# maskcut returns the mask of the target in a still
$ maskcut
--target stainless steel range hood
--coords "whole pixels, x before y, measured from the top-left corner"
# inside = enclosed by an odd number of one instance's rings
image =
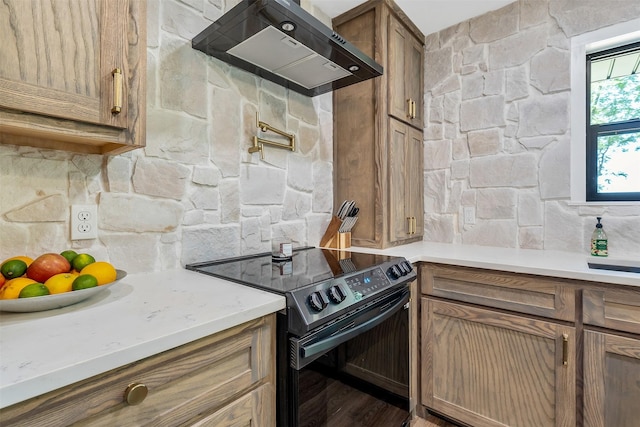
[[[384,68],[303,9],[292,0],[243,0],[191,40],[193,47],[221,60],[308,96],[314,96],[382,75]]]

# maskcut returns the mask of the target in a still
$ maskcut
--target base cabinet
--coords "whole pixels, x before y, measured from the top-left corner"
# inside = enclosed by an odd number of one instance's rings
[[[554,426],[575,427],[575,328],[551,322],[423,297],[422,303],[423,329],[422,338],[423,369],[422,386],[422,404],[435,411],[474,426],[529,426],[533,427]]]
[[[5,426],[167,426],[275,426],[275,314],[264,317],[109,372],[0,410],[0,425]],[[133,392],[142,390],[142,396]]]
[[[640,362],[640,291],[627,288],[606,288],[592,287],[583,291],[583,320],[585,325],[584,338],[584,427],[636,427],[640,425]]]
[[[640,339],[629,338],[612,334],[592,331],[585,331],[584,336],[584,427],[637,427],[640,423]]]

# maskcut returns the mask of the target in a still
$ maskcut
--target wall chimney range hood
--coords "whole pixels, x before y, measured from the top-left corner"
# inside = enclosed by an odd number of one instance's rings
[[[384,68],[303,9],[292,0],[242,0],[238,4],[192,39],[192,47],[214,57],[305,95],[311,97],[382,75]]]

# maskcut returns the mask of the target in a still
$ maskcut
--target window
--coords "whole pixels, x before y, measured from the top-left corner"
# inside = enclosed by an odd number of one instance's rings
[[[597,53],[611,51],[619,47],[628,46],[640,43],[640,18],[636,18],[629,21],[608,26],[571,37],[571,103],[570,114],[571,118],[570,169],[570,178],[571,204],[581,205],[588,204],[619,204],[636,205],[640,204],[639,187],[632,191],[597,191],[597,168],[592,165],[597,165],[597,148],[594,148],[589,156],[589,163],[592,167],[591,172],[587,173],[587,129],[591,130],[590,120],[591,108],[590,103],[591,95],[591,84],[587,77],[591,77],[591,70],[587,71],[587,55],[592,56],[592,62]],[[591,180],[592,187],[598,198],[587,197],[587,176],[596,177],[596,184]],[[627,143],[625,155],[628,159],[634,152]],[[597,147],[597,137],[591,140],[591,146]],[[636,161],[631,170],[640,169]],[[614,135],[616,129],[608,128],[609,133]],[[624,122],[629,120],[625,119],[616,119],[617,122]],[[621,172],[616,168],[612,172]],[[618,136],[622,132],[618,128]],[[616,150],[615,157],[619,154]],[[602,127],[602,131],[608,130]]]
[[[588,54],[586,68],[587,95],[586,164],[586,201],[621,201],[640,200],[640,121],[640,42]]]

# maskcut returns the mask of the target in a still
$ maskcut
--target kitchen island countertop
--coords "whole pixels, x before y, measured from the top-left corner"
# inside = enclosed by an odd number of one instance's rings
[[[85,301],[59,309],[29,313],[0,313],[0,407],[5,407],[168,350],[285,308],[285,297],[182,269],[150,273],[131,274],[109,288]]]
[[[427,242],[423,241],[385,249],[375,249],[359,247],[352,247],[346,250],[356,252],[377,253],[387,255],[406,257],[410,262],[429,262],[529,274],[625,285],[640,286],[640,273],[624,272],[589,268],[587,262],[595,259],[587,254],[560,251],[506,248]],[[619,258],[611,256],[606,261],[614,262],[618,259],[633,260],[633,258]],[[603,258],[594,260],[602,262]],[[640,265],[640,260],[635,259]]]

